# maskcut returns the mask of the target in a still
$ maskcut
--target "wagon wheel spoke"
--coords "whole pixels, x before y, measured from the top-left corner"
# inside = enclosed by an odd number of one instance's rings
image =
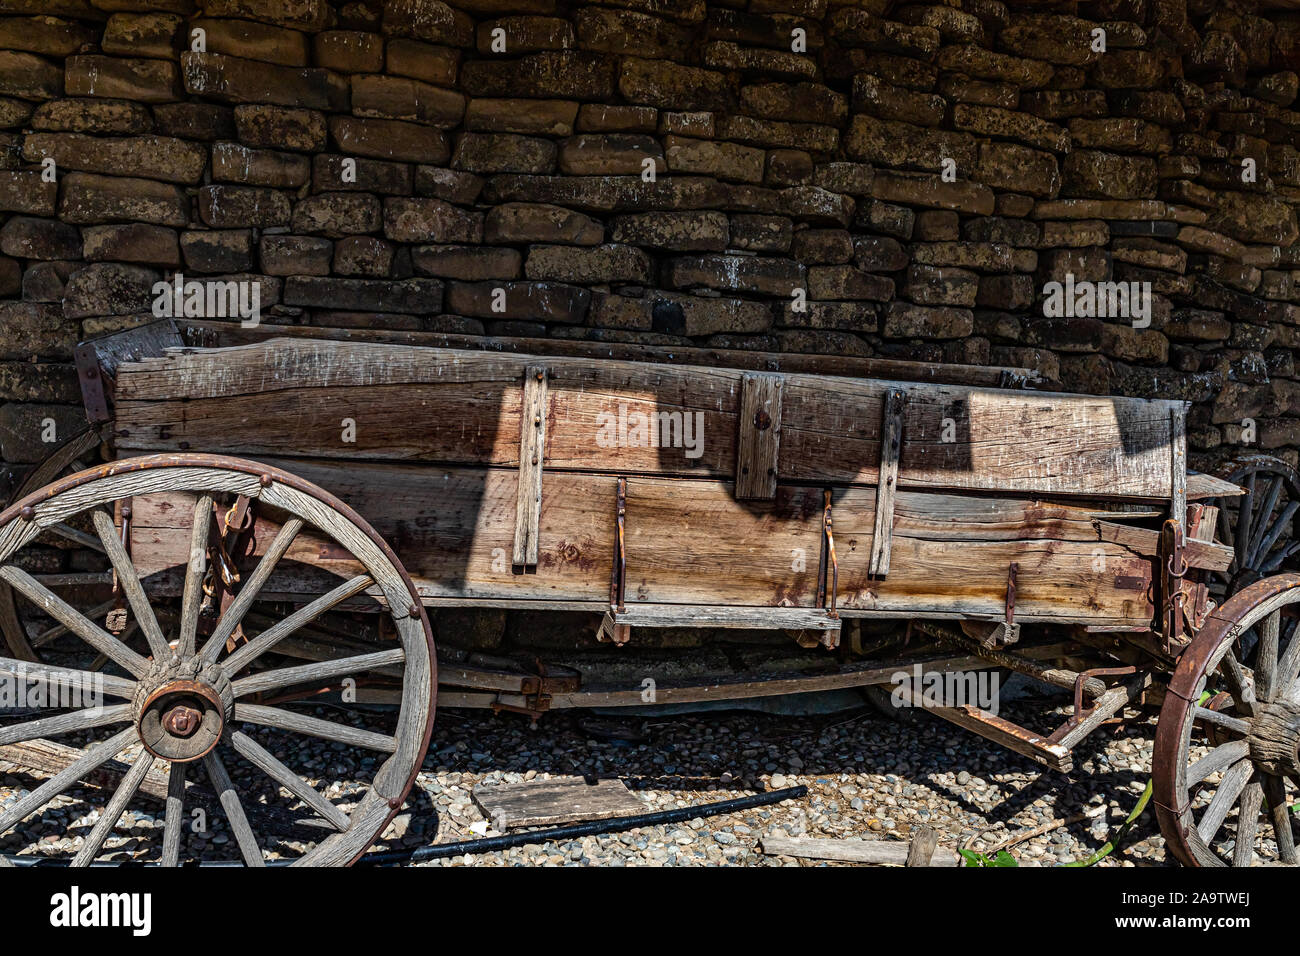
[[[214,750],[202,758],[209,778],[217,793],[246,865],[252,867],[265,867],[265,862],[234,785],[224,765]]]
[[[22,570],[12,565],[0,566],[0,577],[39,606],[47,613],[62,623],[83,640],[137,677],[143,677],[149,670],[149,662],[120,641],[91,621],[62,599]]]
[[[146,751],[142,751],[114,793],[93,829],[72,861],[72,867],[84,867],[89,865],[100,852],[108,836],[118,823],[128,804],[139,788],[155,760],[154,756]]]
[[[1295,864],[1300,861],[1297,856],[1292,825],[1292,815],[1288,803],[1285,784],[1281,778],[1273,776],[1266,776],[1263,781],[1264,794],[1268,803],[1270,820],[1274,831],[1280,858],[1284,863]]]
[[[1248,721],[1230,715],[1223,712],[1200,706],[1196,706],[1193,711],[1195,717],[1198,722],[1210,724],[1237,734],[1244,736],[1250,733],[1250,725]]]
[[[1224,675],[1238,711],[1248,716],[1254,713],[1256,700],[1253,687],[1235,653],[1230,649],[1224,656],[1222,664]]]
[[[91,671],[30,662],[0,657],[0,676],[16,681],[23,680],[49,688],[57,688],[72,683],[84,687],[93,687],[111,696],[131,700],[135,694],[136,686],[135,681]]]
[[[252,605],[258,594],[274,571],[278,562],[287,551],[304,524],[300,518],[291,517],[281,528],[245,584],[218,622],[212,634],[201,650],[201,657],[213,664],[218,658],[220,651]]]
[[[1246,493],[1240,498],[1237,513],[1237,518],[1233,541],[1234,552],[1238,569],[1246,568],[1246,557],[1252,520],[1252,505],[1255,494],[1257,472],[1252,470],[1247,479]]]
[[[360,729],[283,709],[251,704],[235,704],[235,720],[355,745],[380,752],[395,752],[397,742],[393,737],[366,730]]]
[[[1263,556],[1270,554],[1275,543],[1291,526],[1292,522],[1300,508],[1300,501],[1290,501],[1282,510],[1272,524],[1262,536],[1259,546],[1255,551],[1255,558],[1258,562]]]
[[[183,824],[185,783],[187,763],[174,760],[170,766],[165,815],[165,824],[162,853],[162,866],[171,868],[178,867]]]
[[[1267,575],[1278,571],[1287,559],[1300,550],[1300,540],[1288,544],[1283,548],[1274,553],[1272,557],[1260,565],[1260,573]]]
[[[107,556],[117,574],[119,583],[144,634],[153,657],[157,660],[165,660],[170,657],[170,649],[132,561],[123,544],[112,518],[102,509],[96,508],[91,516]]]
[[[134,728],[128,728],[86,750],[83,755],[18,801],[0,816],[0,834],[4,833],[28,815],[41,807],[86,775],[116,757],[136,739]]]
[[[1280,609],[1272,612],[1258,625],[1260,641],[1255,658],[1254,674],[1259,697],[1266,702],[1273,700],[1279,687],[1277,682],[1278,652],[1280,633]]]
[[[1252,532],[1246,555],[1246,566],[1254,566],[1259,556],[1264,550],[1262,546],[1272,527],[1269,522],[1277,503],[1283,485],[1283,476],[1279,474],[1272,478],[1267,492],[1261,498],[1252,518]]]
[[[1187,769],[1187,783],[1189,787],[1200,783],[1215,773],[1222,771],[1242,760],[1249,753],[1249,744],[1244,740],[1235,740],[1220,745],[1198,760]]]
[[[98,537],[72,527],[64,522],[58,522],[49,526],[46,530],[86,548],[94,550],[102,554],[106,553],[104,546]]]
[[[44,647],[53,641],[69,632],[69,628],[63,624],[59,623],[39,633],[32,639],[31,643],[34,648]],[[93,620],[97,619],[113,608],[116,603],[113,599],[98,605],[86,612],[86,616]]]
[[[1259,818],[1263,799],[1263,788],[1257,775],[1245,787],[1239,803],[1233,862],[1234,866],[1246,867],[1251,866],[1254,858],[1254,845],[1258,829]]]
[[[188,658],[195,653],[198,621],[203,594],[202,589],[207,563],[207,547],[212,518],[213,498],[209,495],[199,495],[193,513],[189,555],[183,589],[181,618],[178,642],[178,653],[183,658]]]
[[[225,660],[224,667],[228,673],[236,673],[288,636],[337,605],[363,591],[374,583],[371,575],[363,574],[346,581],[261,633],[254,639],[237,650]]]
[[[107,707],[92,707],[70,713],[51,716],[21,723],[0,727],[0,746],[118,723],[133,720],[134,710],[132,704],[120,704]]]
[[[236,730],[230,734],[230,743],[238,753],[299,799],[340,832],[346,830],[350,824],[350,817],[248,735]]]
[[[1225,820],[1228,813],[1241,795],[1254,772],[1253,764],[1248,759],[1242,759],[1231,766],[1225,773],[1209,805],[1205,810],[1196,830],[1206,845],[1211,842]]]
[[[233,694],[237,698],[268,692],[298,685],[324,681],[343,676],[358,674],[383,667],[403,663],[405,652],[400,648],[314,663],[265,671],[234,681],[232,687]]]

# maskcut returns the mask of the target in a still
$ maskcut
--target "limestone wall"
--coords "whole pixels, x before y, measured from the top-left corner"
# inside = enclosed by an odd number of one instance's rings
[[[563,337],[1031,366],[1066,389],[1191,399],[1194,462],[1228,453],[1243,440],[1295,460],[1300,411],[1297,235],[1300,14],[1242,3],[1117,0],[1089,3],[893,3],[888,0],[450,0],[0,0],[0,454],[10,475],[43,455],[42,423],[64,434],[81,415],[70,349],[80,339],[149,319],[159,278],[256,277],[264,322]],[[1150,282],[1152,310],[1146,319],[1044,316],[1044,287],[1071,274],[1078,281]],[[205,52],[190,51],[199,28]]]

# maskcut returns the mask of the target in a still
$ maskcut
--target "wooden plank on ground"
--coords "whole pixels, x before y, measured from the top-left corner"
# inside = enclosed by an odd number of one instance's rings
[[[538,542],[542,497],[542,478],[547,422],[547,373],[544,366],[529,366],[525,371],[523,385],[522,412],[520,418],[519,474],[512,565],[529,567],[536,566],[538,559]]]
[[[603,779],[591,781],[581,777],[538,779],[519,783],[477,787],[472,790],[473,799],[497,830],[571,823],[637,815],[648,812],[647,805],[639,799],[618,779]]]
[[[782,416],[781,411],[783,376],[764,373],[746,373],[742,376],[737,459],[735,481],[736,497],[743,500],[754,499],[770,500],[775,496],[778,478],[778,458]]]
[[[833,839],[769,835],[760,839],[763,854],[840,862],[900,866],[908,865],[911,843],[907,841],[860,839],[855,838]],[[959,865],[960,857],[949,848],[936,847],[927,864],[920,865],[954,867]]]
[[[164,357],[123,364],[115,384],[116,440],[122,450],[179,450],[184,447],[259,456],[283,454],[287,448],[302,456],[518,466],[521,399],[516,385],[528,365],[544,364],[533,356],[304,339],[275,339],[255,345],[209,350],[174,350]],[[899,386],[908,390],[898,484],[903,488],[1170,500],[1171,401],[1102,397],[792,374],[784,379],[777,470],[783,481],[875,485],[879,475],[883,393]],[[547,469],[591,472],[731,478],[735,475],[742,370],[559,357],[545,360],[553,416],[548,425]],[[342,418],[355,420],[355,441],[340,440]]]

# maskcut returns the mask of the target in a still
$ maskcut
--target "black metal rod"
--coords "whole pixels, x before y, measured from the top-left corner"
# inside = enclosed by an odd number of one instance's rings
[[[380,852],[364,856],[360,863],[380,866],[404,862],[416,863],[446,857],[491,852],[526,845],[607,833],[614,833],[644,827],[680,822],[698,817],[706,817],[778,803],[784,800],[800,798],[807,794],[807,786],[799,786],[700,805],[637,815],[562,826],[495,837],[433,845],[410,850]]]
[[[526,845],[680,822],[699,817],[707,817],[769,805],[806,796],[807,786],[798,786],[700,805],[494,837],[443,844],[436,844],[414,849],[374,853],[363,856],[357,865],[387,866],[407,862],[417,863],[450,856],[480,854]],[[19,867],[56,867],[68,865],[68,861],[28,856],[6,856],[7,861]],[[119,863],[111,861],[94,861],[92,867],[158,867],[159,863]],[[214,861],[203,865],[207,867],[243,867],[241,861]],[[269,866],[287,866],[292,860],[270,861]]]

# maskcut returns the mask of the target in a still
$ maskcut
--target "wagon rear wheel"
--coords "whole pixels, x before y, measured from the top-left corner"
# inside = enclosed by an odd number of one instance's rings
[[[142,836],[135,829],[119,852],[173,866],[186,857],[211,858],[236,854],[246,865],[261,866],[272,848],[297,865],[347,865],[364,853],[400,808],[414,781],[431,735],[436,674],[430,627],[414,586],[393,553],[365,521],[324,491],[277,469],[238,459],[173,455],[133,459],[82,472],[40,489],[0,514],[0,580],[54,619],[93,656],[108,662],[101,670],[0,658],[0,679],[32,706],[0,727],[0,747],[55,741],[65,746],[65,767],[0,805],[0,850],[45,855],[51,828],[74,865],[87,865],[103,853],[128,807],[142,807],[151,789],[165,809],[161,826]],[[115,636],[24,568],[24,550],[55,526],[90,528],[117,577],[135,625],[136,645]],[[116,501],[160,494],[189,508],[182,541],[172,543],[183,582],[180,614],[159,615],[135,564],[118,538],[111,511]],[[242,495],[279,529],[207,634],[198,627],[214,500]],[[393,624],[386,640],[365,652],[315,663],[284,665],[273,651],[279,642],[344,602],[379,610]],[[396,709],[342,719],[273,703],[288,690],[379,675],[398,686]],[[276,590],[285,577],[319,573],[311,558],[327,553],[336,577],[304,607],[260,629],[238,645],[227,642],[258,596]],[[225,842],[195,837],[190,813],[199,805],[225,820]],[[349,793],[322,792],[320,778],[341,763],[361,782]],[[326,759],[304,760],[312,742],[328,741]],[[267,820],[283,828],[286,817],[293,822],[293,837],[270,836]]]
[[[1213,575],[1211,583],[1212,596],[1219,602],[1263,577],[1291,569],[1300,546],[1293,533],[1300,508],[1300,474],[1285,462],[1269,455],[1257,454],[1234,459],[1221,469],[1222,477],[1244,489],[1241,496],[1216,498],[1213,503],[1219,508],[1217,540],[1234,548],[1234,560],[1225,573]]]
[[[1292,810],[1300,785],[1300,638],[1295,631],[1300,615],[1300,574],[1289,573],[1261,579],[1238,592],[1213,611],[1190,645],[1182,653],[1168,688],[1158,722],[1153,761],[1154,798],[1162,832],[1172,855],[1187,866],[1246,866],[1262,862],[1298,863]],[[1253,668],[1242,665],[1242,639],[1252,631],[1258,635]]]

